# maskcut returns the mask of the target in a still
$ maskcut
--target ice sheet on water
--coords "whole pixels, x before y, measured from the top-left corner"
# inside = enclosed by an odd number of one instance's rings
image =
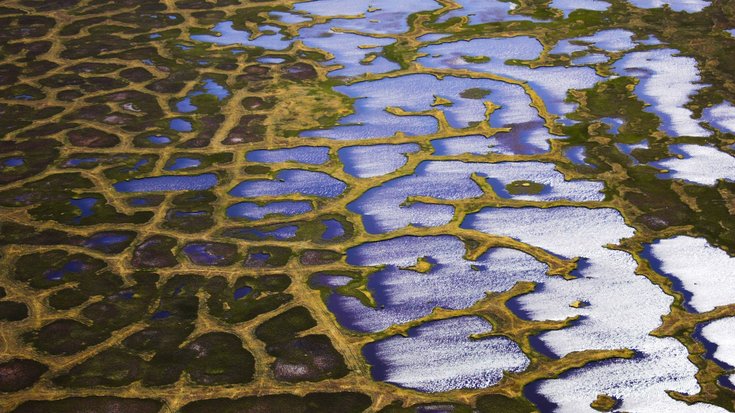
[[[689,101],[689,97],[705,86],[700,83],[699,71],[696,66],[696,60],[690,57],[676,56],[680,51],[672,49],[656,49],[653,50],[629,53],[613,64],[613,68],[619,75],[636,77],[641,80],[635,88],[636,95],[651,106],[643,109],[659,116],[662,121],[662,130],[673,137],[686,136],[702,137],[710,135],[709,131],[701,127],[696,119],[692,119],[692,112],[683,106]]]
[[[504,371],[518,372],[524,370],[530,362],[516,343],[506,337],[492,337],[479,340],[470,339],[470,335],[489,331],[493,328],[490,323],[480,317],[460,317],[429,322],[410,330],[408,337],[394,336],[366,345],[364,349],[364,353],[373,366],[372,371],[376,379],[427,392],[439,392],[461,389],[485,388],[493,385],[500,381]]]
[[[462,227],[492,234],[509,236],[567,258],[580,257],[575,279],[567,280],[550,276],[536,292],[519,297],[516,301],[523,313],[533,320],[559,320],[576,315],[581,317],[579,321],[564,329],[543,333],[538,337],[550,351],[559,356],[586,349],[613,349],[628,348],[637,351],[636,358],[597,363],[570,372],[557,379],[540,381],[534,391],[558,405],[557,412],[582,412],[597,395],[603,393],[622,399],[621,411],[639,411],[646,412],[677,411],[706,412],[723,410],[709,405],[688,405],[670,398],[665,391],[673,390],[689,394],[695,393],[700,389],[694,377],[698,369],[687,359],[688,353],[685,347],[674,338],[655,338],[648,333],[659,326],[661,316],[668,313],[673,299],[646,278],[635,274],[637,264],[628,253],[603,247],[633,235],[634,229],[626,225],[620,213],[613,209],[590,209],[575,207],[550,208],[486,208],[467,217]],[[573,308],[568,304],[578,300],[589,303],[587,307]]]
[[[650,165],[669,171],[658,176],[664,179],[680,179],[699,184],[713,186],[720,179],[735,181],[735,157],[721,151],[715,147],[690,144],[678,144],[669,146],[669,151],[682,157],[671,158],[652,163]]]
[[[416,202],[411,205],[404,205],[408,196],[423,196],[446,200],[475,198],[484,195],[481,189],[471,178],[473,173],[484,177],[500,197],[533,201],[550,201],[566,199],[579,202],[601,200],[605,197],[601,192],[604,184],[594,181],[566,181],[563,175],[554,169],[554,164],[535,162],[470,163],[455,161],[425,161],[418,165],[413,175],[400,177],[367,191],[359,198],[348,205],[348,209],[361,215],[367,231],[371,233],[386,233],[404,227],[410,224],[421,226],[437,226],[446,224],[453,218],[454,211],[452,206]],[[538,194],[512,195],[505,190],[505,186],[515,181],[531,181],[544,185],[544,189]]]
[[[697,312],[708,312],[719,306],[735,303],[735,258],[731,258],[726,252],[709,244],[705,239],[686,236],[677,237],[660,240],[648,246],[647,250],[653,259],[652,266],[661,273],[673,279],[680,290],[684,291],[687,305]]]
[[[407,161],[406,154],[418,152],[420,149],[419,145],[414,143],[407,143],[409,144],[356,146],[344,147],[338,151],[338,155],[346,173],[359,178],[366,178],[384,175],[395,171],[404,165]]]
[[[509,65],[505,62],[512,59],[523,60],[532,60],[537,58],[543,49],[541,43],[533,37],[520,36],[508,38],[478,39],[430,45],[420,49],[419,52],[428,55],[417,59],[418,63],[430,68],[444,68],[463,69],[494,74],[511,78],[515,80],[526,81],[543,100],[550,112],[560,115],[567,114],[575,108],[574,104],[565,102],[567,93],[571,89],[587,89],[604,78],[597,75],[594,69],[589,67],[541,67],[534,69],[520,65]],[[468,61],[465,56],[478,58],[487,56],[488,62]]]

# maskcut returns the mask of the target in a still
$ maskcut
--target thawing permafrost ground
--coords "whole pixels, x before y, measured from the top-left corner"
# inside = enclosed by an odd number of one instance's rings
[[[659,272],[676,280],[680,284],[686,299],[686,304],[698,312],[704,312],[712,310],[718,306],[735,303],[735,258],[730,257],[725,251],[712,246],[704,239],[685,236],[679,236],[672,238],[660,240],[650,245],[648,249],[653,259],[653,263]]]
[[[363,244],[348,250],[347,261],[350,265],[366,267],[386,266],[369,276],[367,285],[376,301],[377,308],[366,307],[356,298],[335,294],[330,297],[328,305],[340,323],[350,329],[365,332],[381,331],[395,324],[401,324],[429,315],[434,308],[460,309],[469,307],[485,296],[485,292],[500,292],[508,290],[520,281],[543,281],[548,267],[524,252],[506,248],[492,248],[475,261],[464,259],[465,245],[459,238],[452,236],[431,236],[423,237],[405,236],[387,240]],[[407,268],[417,264],[420,258],[432,263],[432,268],[424,273]],[[482,329],[474,332],[482,333]]]
[[[669,151],[680,156],[652,163],[652,165],[668,171],[658,176],[664,179],[681,179],[703,185],[715,185],[721,179],[735,182],[735,157],[721,151],[714,147],[690,144],[670,145]]]
[[[369,189],[359,198],[348,205],[348,209],[361,215],[367,231],[371,233],[386,233],[412,224],[418,226],[438,226],[448,224],[454,215],[454,208],[450,205],[421,202],[406,203],[407,198],[420,196],[434,198],[441,200],[455,200],[481,197],[486,193],[472,178],[473,174],[486,181],[497,195],[503,198],[542,202],[565,200],[578,202],[603,200],[604,196],[601,192],[604,186],[601,182],[589,181],[566,181],[563,175],[554,169],[554,165],[549,163],[529,162],[475,163],[455,161],[425,161],[418,165],[413,175],[396,178],[378,187]],[[515,195],[508,193],[505,186],[516,181],[531,181],[545,186],[538,194],[521,194]]]
[[[682,344],[673,338],[657,338],[648,334],[661,324],[661,316],[667,314],[673,299],[644,277],[635,274],[636,262],[630,254],[604,247],[633,235],[633,229],[625,224],[619,212],[612,209],[590,209],[574,207],[552,208],[487,208],[468,216],[462,227],[492,234],[509,236],[567,258],[580,257],[580,263],[575,274],[579,278],[569,281],[556,277],[546,279],[541,290],[517,298],[518,306],[533,320],[560,320],[577,315],[583,316],[577,323],[564,329],[542,333],[539,338],[549,350],[560,357],[578,350],[628,348],[636,351],[636,358],[613,360],[594,364],[568,372],[558,379],[541,381],[534,387],[538,394],[556,404],[559,412],[593,411],[588,405],[599,394],[607,394],[622,400],[619,411],[652,412],[674,411],[719,412],[722,408],[701,404],[691,406],[668,397],[666,391],[671,390],[687,394],[697,393],[700,389],[694,376],[698,369],[687,359],[688,352]],[[589,302],[589,307],[573,308],[569,304],[577,300]]]
[[[516,343],[504,337],[493,337],[477,340],[469,338],[473,334],[491,331],[493,326],[484,319],[477,317],[460,317],[429,322],[409,330],[408,337],[395,336],[367,345],[363,350],[367,360],[373,364],[372,372],[376,379],[427,392],[439,392],[462,388],[468,389],[485,388],[497,383],[502,377],[504,371],[521,371],[525,369],[529,361]]]

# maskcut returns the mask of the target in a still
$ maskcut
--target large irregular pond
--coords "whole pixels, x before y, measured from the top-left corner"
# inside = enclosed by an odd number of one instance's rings
[[[272,0],[248,2],[225,0],[8,0],[0,5],[0,240],[0,412],[334,412],[338,413],[515,412],[735,412],[735,41],[735,4],[727,1],[687,0]]]

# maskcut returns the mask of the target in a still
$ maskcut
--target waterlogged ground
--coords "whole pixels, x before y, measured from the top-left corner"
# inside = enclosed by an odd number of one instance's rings
[[[0,3],[0,350],[0,412],[415,412],[735,412],[735,4],[722,0],[251,0],[11,0]]]

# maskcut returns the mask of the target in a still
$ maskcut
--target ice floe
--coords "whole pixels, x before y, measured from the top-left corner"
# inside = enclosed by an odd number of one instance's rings
[[[635,88],[636,95],[642,100],[650,105],[645,110],[658,115],[662,121],[662,130],[673,137],[686,136],[702,137],[710,135],[709,131],[700,126],[697,120],[692,118],[692,112],[684,107],[691,96],[704,86],[700,81],[699,71],[696,66],[696,60],[690,57],[676,56],[680,51],[672,49],[656,49],[653,50],[629,53],[613,65],[615,71],[620,75],[637,77],[640,81]]]
[[[380,270],[370,275],[367,284],[377,304],[376,308],[367,307],[354,297],[332,294],[328,300],[328,306],[343,326],[356,331],[381,331],[394,324],[400,324],[426,316],[436,307],[455,309],[467,308],[485,296],[485,291],[501,292],[509,289],[519,281],[540,281],[546,278],[546,266],[527,254],[513,249],[501,248],[490,249],[474,262],[463,258],[466,251],[464,242],[453,236],[431,236],[423,237],[405,236],[398,238],[363,244],[348,250],[347,263],[357,266],[386,266]],[[419,258],[431,264],[431,268],[426,273],[407,268],[417,264]]]
[[[535,162],[472,163],[454,161],[425,161],[418,165],[413,175],[400,177],[367,191],[359,198],[348,205],[348,209],[361,215],[367,231],[371,233],[381,233],[393,231],[411,224],[419,226],[440,226],[448,223],[454,215],[454,208],[449,205],[421,203],[404,204],[407,198],[413,196],[422,196],[445,200],[453,200],[473,198],[483,196],[483,190],[470,178],[475,173],[488,182],[499,196],[518,200],[541,201],[568,200],[580,202],[602,200],[605,196],[601,193],[603,183],[595,181],[566,181],[563,175],[554,169],[554,164]],[[531,181],[544,185],[543,190],[536,194],[524,194],[512,195],[506,191],[505,186],[515,181]]]
[[[712,311],[715,307],[735,303],[735,258],[730,257],[726,252],[709,244],[705,239],[686,236],[677,237],[659,240],[647,247],[654,268],[663,274],[673,279],[676,287],[685,294],[686,304],[696,312]]]
[[[556,379],[541,381],[534,385],[533,392],[557,406],[554,411],[565,412],[594,411],[587,407],[599,394],[607,394],[621,400],[620,411],[653,412],[669,411],[696,412],[725,411],[715,406],[700,404],[690,406],[667,396],[667,389],[693,395],[700,390],[694,375],[698,369],[687,359],[688,353],[683,344],[672,338],[657,338],[648,334],[661,324],[661,316],[668,313],[673,299],[644,277],[634,274],[637,266],[630,253],[604,248],[634,234],[633,228],[627,226],[619,212],[613,209],[591,209],[575,207],[550,208],[486,208],[466,218],[463,227],[492,234],[509,236],[567,258],[581,257],[573,281],[551,276],[533,293],[519,297],[516,302],[522,313],[534,320],[559,320],[580,315],[579,321],[564,329],[542,333],[539,338],[545,348],[559,356],[586,349],[633,349],[637,355],[632,359],[617,359],[589,365],[569,372]],[[568,304],[578,300],[590,303],[587,307],[575,308]]]
[[[338,155],[346,173],[359,178],[367,178],[384,175],[395,171],[404,165],[407,161],[406,154],[418,152],[420,149],[419,145],[414,143],[407,143],[409,144],[385,145],[354,146],[342,148],[338,151]]]
[[[659,178],[670,179],[680,179],[699,184],[712,186],[720,179],[735,181],[735,157],[721,151],[714,147],[690,144],[679,144],[669,146],[669,151],[680,156],[679,157],[666,159],[650,164],[669,172],[659,174]]]
[[[373,365],[372,372],[375,379],[427,392],[440,392],[458,389],[486,388],[499,382],[505,370],[515,372],[524,370],[528,365],[529,361],[516,343],[506,337],[492,337],[476,340],[469,338],[473,334],[490,331],[493,325],[478,317],[459,317],[429,322],[409,330],[408,337],[394,336],[366,345],[363,350],[367,360]]]

